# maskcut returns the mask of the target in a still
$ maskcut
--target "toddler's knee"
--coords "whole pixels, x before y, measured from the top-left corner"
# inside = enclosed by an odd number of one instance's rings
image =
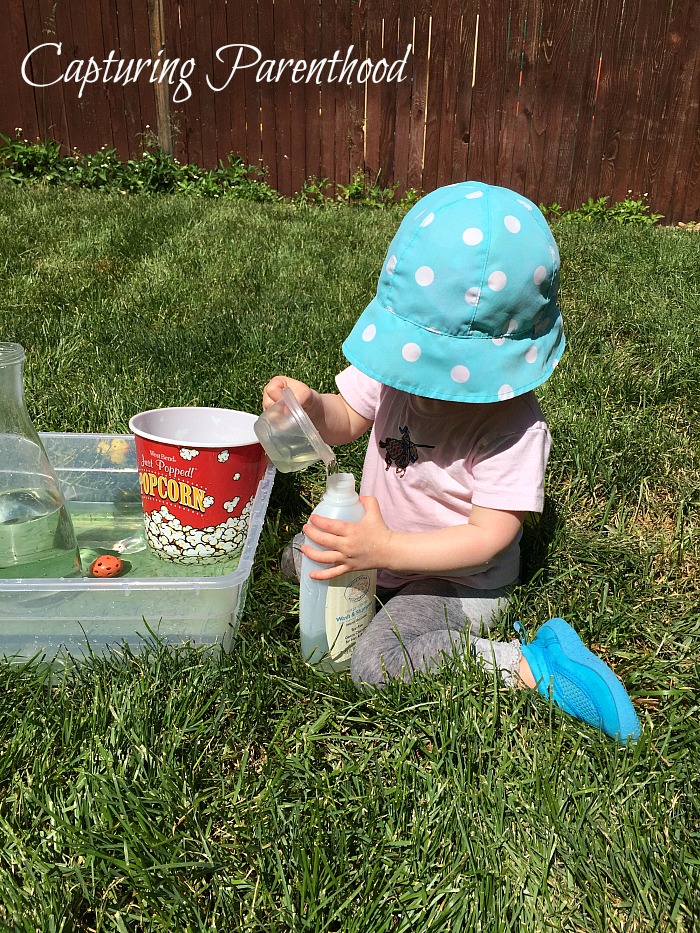
[[[389,680],[396,678],[410,679],[406,672],[406,660],[405,653],[399,645],[390,647],[384,644],[378,644],[378,640],[372,637],[372,633],[367,633],[358,640],[352,655],[350,667],[350,674],[355,684],[359,687],[383,688]]]
[[[360,639],[355,647],[351,658],[350,673],[353,681],[358,688],[368,687],[381,688],[385,685],[386,679],[382,663],[373,650],[367,650]]]

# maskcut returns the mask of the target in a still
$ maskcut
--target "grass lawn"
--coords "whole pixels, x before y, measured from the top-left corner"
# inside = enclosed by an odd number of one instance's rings
[[[511,692],[482,677],[468,657],[457,672],[430,675],[372,696],[360,696],[347,677],[323,679],[302,664],[298,650],[297,591],[277,576],[277,555],[320,495],[321,470],[277,478],[238,641],[231,656],[210,658],[195,648],[117,654],[85,664],[52,682],[38,666],[0,668],[0,928],[16,931],[416,931],[693,931],[700,922],[700,540],[699,535],[700,233],[568,222],[555,229],[563,260],[561,300],[570,346],[555,376],[538,393],[554,438],[543,521],[526,535],[523,585],[499,636],[519,617],[531,633],[551,615],[562,615],[611,663],[631,693],[644,727],[638,745],[623,749],[526,692]],[[343,361],[339,344],[374,291],[381,262],[400,215],[394,212],[76,193],[0,188],[0,336],[27,348],[26,387],[31,416],[39,430],[125,432],[133,412],[166,405],[216,405],[258,411],[261,387],[275,372],[286,372],[328,391]],[[341,464],[360,475],[363,441],[341,451]]]

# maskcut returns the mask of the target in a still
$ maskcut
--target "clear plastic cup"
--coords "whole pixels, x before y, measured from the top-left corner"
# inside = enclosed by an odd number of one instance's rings
[[[300,471],[321,459],[327,467],[335,462],[335,453],[323,440],[315,427],[299,403],[291,389],[286,388],[282,390],[280,399],[259,416],[253,427],[256,435],[261,444],[278,471],[285,473]]]

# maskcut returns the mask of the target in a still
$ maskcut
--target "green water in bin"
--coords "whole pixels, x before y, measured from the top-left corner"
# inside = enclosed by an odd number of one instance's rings
[[[232,572],[237,568],[240,558],[240,550],[227,560],[197,564],[183,564],[166,560],[156,555],[146,542],[143,516],[140,505],[130,508],[123,505],[117,508],[103,504],[73,503],[69,506],[83,566],[85,572],[96,558],[105,554],[111,554],[124,560],[126,572],[112,579],[119,580],[130,577],[147,578],[184,578],[222,576]]]

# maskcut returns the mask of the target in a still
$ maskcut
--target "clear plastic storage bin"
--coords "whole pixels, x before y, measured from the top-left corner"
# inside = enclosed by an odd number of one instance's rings
[[[139,576],[134,572],[118,578],[0,579],[0,656],[21,660],[43,655],[48,662],[64,651],[75,658],[126,642],[133,648],[155,635],[165,643],[221,644],[228,651],[238,628],[247,586],[276,471],[270,464],[258,486],[251,512],[248,533],[236,567],[230,570],[215,566],[174,565],[155,557],[157,575]],[[131,435],[41,433],[41,438],[57,475],[82,548],[93,544],[104,547],[121,535],[136,537],[142,531],[143,523],[134,440]],[[128,549],[123,558],[129,561]]]

